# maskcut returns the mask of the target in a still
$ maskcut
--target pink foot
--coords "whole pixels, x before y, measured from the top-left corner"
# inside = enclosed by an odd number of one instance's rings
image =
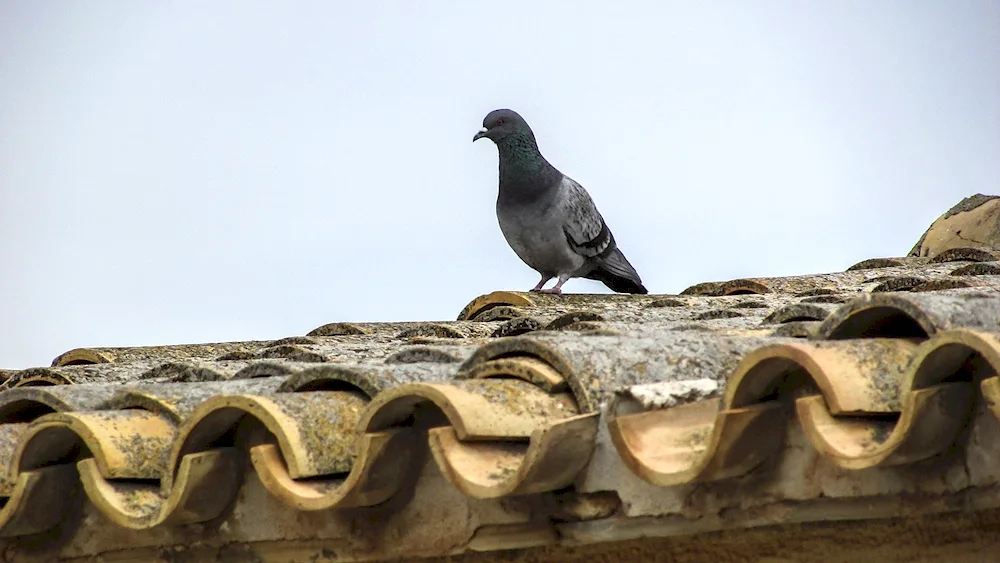
[[[529,292],[544,292],[543,287],[551,278],[542,278],[535,287],[529,290]]]
[[[544,284],[551,278],[544,278],[532,289],[528,291],[546,294],[561,294],[561,286],[567,281],[568,277],[566,278],[560,277],[555,285],[549,289],[543,289]]]

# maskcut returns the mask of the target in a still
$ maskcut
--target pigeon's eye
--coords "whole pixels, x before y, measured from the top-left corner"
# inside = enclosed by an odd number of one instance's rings
[[[499,126],[503,125],[504,122],[503,119],[498,119],[496,123],[497,126]]]

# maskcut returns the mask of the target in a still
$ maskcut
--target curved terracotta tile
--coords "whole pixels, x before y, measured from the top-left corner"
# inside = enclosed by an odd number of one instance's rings
[[[457,320],[473,320],[479,315],[489,309],[500,306],[529,306],[533,304],[532,299],[523,293],[504,291],[495,291],[488,294],[482,295],[474,299],[464,307],[457,318]]]
[[[996,329],[996,320],[1000,315],[1000,296],[971,288],[967,290],[955,290],[954,294],[946,295],[927,293],[888,293],[866,294],[853,299],[833,312],[823,323],[817,333],[817,338],[836,340],[841,339],[883,337],[906,338],[925,338],[946,330],[965,328],[970,329]]]
[[[772,293],[774,290],[760,280],[750,279],[736,279],[723,282],[702,282],[689,287],[683,290],[679,295],[700,295],[717,297],[722,296],[742,295],[751,294],[765,294]]]
[[[1000,258],[1000,254],[989,248],[971,247],[959,247],[945,250],[930,259],[930,263],[941,263],[967,261],[979,263],[986,262],[993,262]]]
[[[72,396],[51,392],[51,388],[45,387],[25,387],[4,390],[0,395],[0,423],[17,422],[28,422],[48,413],[55,412],[77,410],[72,402]],[[110,394],[104,396],[109,399]]]
[[[214,396],[226,394],[268,394],[277,392],[284,380],[278,377],[256,378],[200,382],[196,385],[178,385],[174,383],[145,383],[140,385],[123,387],[100,405],[102,410],[140,409],[164,415],[178,425],[183,423],[201,403]]]
[[[592,453],[598,428],[598,415],[594,413],[577,416],[551,423],[535,430],[527,443],[515,442],[481,442],[461,441],[452,426],[434,428],[429,431],[430,448],[435,460],[447,479],[466,495],[476,498],[496,498],[504,496],[545,492],[562,488],[572,483],[575,477],[586,465]]]
[[[969,276],[1000,275],[1000,266],[994,263],[982,262],[975,262],[960,267],[950,272],[950,275],[955,276]]]
[[[327,361],[326,357],[322,354],[305,348],[301,345],[293,344],[285,344],[261,349],[254,353],[254,358],[269,359],[283,359],[298,362],[314,362],[318,363]]]
[[[949,446],[964,424],[971,405],[972,391],[968,384],[962,383],[914,389],[910,383],[922,352],[937,345],[938,339],[920,346],[904,339],[864,339],[852,341],[799,343],[771,346],[754,351],[744,361],[727,388],[725,403],[732,406],[752,404],[755,397],[767,396],[782,378],[798,369],[804,372],[819,389],[821,394],[798,398],[795,402],[798,419],[813,446],[840,467],[856,469],[913,462],[933,456]]]
[[[114,521],[121,523],[120,511],[108,506],[114,504],[134,510],[155,511],[160,507],[159,482],[166,472],[166,453],[176,434],[174,427],[165,417],[139,410],[46,414],[25,426],[9,469],[17,474],[7,505],[0,514],[0,534],[19,535],[37,532],[55,525],[66,511],[57,507],[71,499],[72,492],[78,489],[77,472],[70,462],[81,443],[89,455],[76,463],[85,490],[98,508]],[[20,506],[21,498],[34,505],[44,506],[51,514],[45,517],[17,515],[12,529],[5,526],[6,518],[14,518],[17,511],[31,510],[30,506]],[[105,484],[103,489],[92,486],[95,482]],[[22,528],[26,520],[30,529]]]
[[[797,372],[808,376],[817,386],[834,414],[892,413],[899,410],[900,397],[899,392],[904,371],[909,365],[917,345],[909,340],[899,339],[864,339],[851,341],[825,342],[792,342],[765,346],[754,350],[745,356],[727,382],[723,400],[724,408],[740,408],[756,404],[772,397]]]
[[[431,402],[442,412],[456,431],[460,440],[521,440],[529,438],[537,428],[554,421],[577,415],[578,411],[574,401],[568,393],[550,394],[532,384],[516,379],[484,379],[437,383],[418,383],[401,385],[384,391],[371,402],[360,423],[360,428],[366,432],[382,431],[408,419],[420,403]]]
[[[909,291],[918,286],[925,284],[927,281],[925,278],[913,276],[893,276],[885,279],[880,283],[871,289],[871,293]]]
[[[385,383],[377,380],[371,373],[349,366],[345,366],[337,364],[317,364],[305,369],[292,373],[278,389],[284,392],[332,390],[346,386],[358,389],[369,398],[375,396]]]
[[[133,459],[163,459],[162,468],[126,479],[102,466],[101,457],[82,459],[77,464],[80,479],[89,498],[104,515],[120,526],[131,529],[145,529],[166,523],[181,524],[206,521],[215,518],[232,502],[241,484],[241,453],[231,446],[184,454],[176,464],[169,463],[169,454],[178,441],[178,433],[174,430],[164,452],[133,453]],[[117,416],[132,416],[159,417],[173,423],[183,420],[195,409],[187,403],[210,394],[233,389],[271,389],[278,386],[276,382],[245,380],[206,383],[199,386],[195,397],[187,396],[175,385],[153,385],[119,391],[107,404],[122,408],[143,405],[146,410],[131,408],[111,414]],[[150,432],[142,428],[117,425],[116,429],[124,431],[121,441],[125,443],[127,435],[142,436],[145,444]],[[83,415],[105,415],[109,413],[83,413]]]
[[[1000,339],[1000,333],[970,330],[953,330],[943,333],[934,340],[935,345],[926,350],[916,368],[911,384],[913,388],[921,388],[931,386],[941,380],[942,374],[953,374],[969,367],[977,372],[965,374],[971,382],[979,381],[979,387],[987,406],[996,418],[1000,418]],[[985,361],[985,365],[976,365],[970,361],[973,355],[978,355]]]
[[[212,450],[185,455],[174,472],[172,484],[159,484],[116,481],[104,478],[92,457],[78,462],[79,475],[88,496],[97,508],[107,517],[118,525],[130,529],[146,529],[163,524],[189,524],[215,519],[232,502],[241,484],[241,479],[235,477],[241,472],[240,455],[234,448],[220,448]]]
[[[288,376],[295,373],[298,366],[304,364],[313,365],[313,362],[303,362],[299,364],[277,360],[263,360],[261,361],[255,361],[242,368],[233,375],[233,379],[250,379]]]
[[[973,354],[980,354],[995,371],[1000,370],[1000,333],[963,329],[957,329],[940,333],[933,339],[921,346],[919,354],[914,362],[914,374],[906,383],[905,389],[917,389],[934,385],[958,372],[967,362]],[[985,379],[993,376],[986,374],[968,374],[967,380]]]
[[[157,364],[173,361],[186,361],[200,359],[209,359],[240,352],[251,352],[263,346],[264,342],[252,342],[230,342],[160,346],[106,348],[79,348],[63,353],[53,360],[52,367],[83,364],[106,363],[150,363]]]
[[[995,417],[1000,419],[1000,378],[996,377],[992,377],[982,382],[981,387],[987,406]]]
[[[15,453],[18,446],[23,439],[29,423],[2,423],[0,427],[0,497],[9,497],[14,489],[18,474]]]
[[[574,401],[568,393],[549,393],[537,386],[519,379],[473,379],[447,384],[424,383],[403,385],[383,392],[372,401],[361,427],[367,432],[378,431],[408,419],[426,403],[431,403],[444,414],[448,424],[428,430],[430,449],[443,475],[464,493],[477,498],[495,498],[500,496],[552,490],[568,486],[590,458],[597,429],[597,415],[579,415]]]
[[[717,480],[747,473],[779,449],[783,441],[783,432],[776,432],[775,428],[783,428],[787,410],[782,403],[772,402],[728,410],[719,410],[719,400],[705,400],[677,407],[609,418],[608,424],[613,444],[627,466],[637,475],[648,482],[663,487],[695,482]]]
[[[41,387],[69,385],[75,383],[71,378],[62,373],[53,369],[45,368],[31,368],[14,373],[4,384],[5,388]]]
[[[110,354],[97,350],[85,348],[77,348],[68,351],[58,356],[52,361],[51,366],[56,367],[70,365],[89,364],[110,363],[114,361]]]
[[[723,296],[750,294],[762,294],[771,293],[772,289],[760,281],[749,279],[738,279],[721,283],[717,289],[718,295]]]
[[[806,436],[818,451],[838,466],[852,470],[916,462],[950,449],[971,416],[974,390],[972,382],[982,379],[981,387],[989,405],[1000,418],[1000,334],[964,329],[944,331],[920,344],[904,339],[870,339],[828,342],[793,342],[762,347],[748,353],[728,381],[722,401],[702,401],[679,407],[610,418],[611,438],[623,460],[642,478],[658,485],[673,485],[743,474],[780,447],[781,433],[772,431],[784,412],[776,397],[808,393],[795,399],[796,414]],[[986,364],[978,373],[968,372],[971,357],[981,355]]]
[[[344,364],[336,363],[312,364],[303,364],[303,368],[293,372],[277,389],[282,392],[328,391],[352,390],[370,398],[389,388],[412,382],[452,380],[457,368],[450,364],[430,362],[408,363],[388,363],[382,361],[376,362]],[[471,355],[471,351],[462,351],[463,356]]]
[[[0,536],[5,537],[28,535],[48,530],[60,522],[71,503],[75,502],[78,485],[75,469],[72,464],[59,464],[19,473],[9,496],[0,509]]]
[[[513,318],[502,323],[490,336],[492,338],[500,338],[516,336],[532,332],[543,329],[543,324],[539,319],[529,316],[521,316]]]
[[[443,347],[425,346],[412,346],[391,354],[385,358],[384,362],[388,364],[423,363],[423,362],[440,363],[459,363],[465,359],[458,352],[462,349],[458,347],[450,347],[450,349],[444,349]]]
[[[362,326],[353,323],[339,322],[334,322],[323,325],[309,332],[306,336],[341,336],[364,335],[370,332]]]
[[[320,392],[274,394],[269,396],[244,394],[218,395],[210,398],[197,407],[180,430],[180,436],[172,448],[171,459],[179,461],[184,454],[204,450],[206,445],[228,432],[233,422],[248,415],[260,422],[275,439],[287,463],[293,479],[349,472],[351,466],[356,429],[367,399],[359,394],[345,391]]]
[[[857,263],[847,268],[845,271],[849,272],[863,270],[877,269],[902,266],[906,264],[902,259],[886,258],[874,258],[872,259],[867,259]]]
[[[1000,338],[996,334],[964,329],[957,329],[940,333],[914,349],[913,357],[905,371],[900,374],[900,404],[898,420],[881,420],[874,418],[835,416],[829,395],[801,398],[796,401],[796,410],[807,436],[817,449],[840,466],[849,469],[862,469],[875,466],[909,463],[928,458],[949,448],[967,423],[971,413],[974,389],[970,382],[978,377],[968,373],[968,381],[942,383],[958,375],[973,354],[980,354],[996,370],[1000,365]],[[982,392],[988,398],[998,379],[992,376],[982,381]]]
[[[288,504],[300,510],[323,510],[331,508],[345,508],[376,505],[387,500],[398,491],[405,474],[416,455],[415,448],[416,442],[412,429],[400,428],[360,435],[356,443],[357,451],[356,457],[349,473],[345,475],[331,475],[326,478],[298,481],[292,478],[279,448],[273,444],[261,444],[250,448],[251,459],[258,476],[267,490]]]
[[[408,339],[421,337],[436,338],[450,338],[459,339],[467,337],[462,332],[442,323],[422,323],[406,329],[396,334],[393,338],[400,339]]]
[[[182,436],[174,445],[171,459],[178,460],[169,503],[176,505],[168,519],[177,520],[178,514],[187,515],[187,522],[211,519],[231,502],[239,487],[239,480],[219,467],[230,458],[201,460],[198,456],[213,454],[218,448],[204,449],[207,445],[225,434],[247,416],[261,423],[257,430],[251,425],[245,435],[252,464],[265,487],[278,498],[302,510],[320,510],[335,507],[369,506],[382,502],[397,491],[404,471],[412,460],[413,441],[407,428],[357,435],[359,421],[368,399],[363,394],[352,391],[317,391],[266,396],[246,395],[223,395],[210,398],[196,408],[180,431]],[[231,485],[210,502],[203,502],[200,510],[182,509],[185,502],[197,502],[202,496],[187,490],[190,486],[216,481],[223,474]],[[208,468],[192,477],[185,477],[186,465],[195,459]]]
[[[598,405],[592,401],[580,385],[573,385],[573,369],[569,360],[554,347],[538,339],[523,337],[511,337],[492,341],[479,347],[460,368],[460,377],[481,377],[494,374],[494,365],[484,368],[479,366],[499,360],[514,358],[531,361],[531,364],[523,363],[516,365],[525,369],[516,369],[514,376],[526,376],[528,381],[550,379],[554,382],[560,379],[571,386],[575,398],[581,410],[591,412],[596,411]],[[541,370],[527,369],[530,366],[546,366]],[[476,370],[486,370],[477,376]]]
[[[495,305],[476,314],[473,320],[477,322],[492,322],[507,321],[526,316],[528,314],[526,309],[508,305]]]
[[[460,368],[460,372],[467,373],[481,364],[499,359],[514,357],[535,359],[548,366],[557,373],[562,380],[567,380],[572,371],[572,367],[568,359],[551,346],[537,339],[522,337],[514,337],[500,340],[492,341],[478,348],[473,354]]]
[[[551,320],[544,328],[546,330],[559,330],[567,327],[573,324],[581,322],[598,322],[606,320],[601,314],[591,311],[572,311],[558,316]]]
[[[800,302],[780,307],[769,314],[762,320],[762,324],[781,324],[798,321],[823,321],[831,312],[835,308],[829,305],[824,305],[813,303],[802,303]]]
[[[720,289],[719,289],[723,282],[702,282],[688,287],[681,291],[679,295],[684,296],[690,295],[701,296],[716,296],[720,295]]]
[[[771,335],[778,338],[786,338],[807,339],[813,337],[820,323],[819,321],[790,321],[777,325],[774,329]]]
[[[691,320],[698,321],[724,319],[743,318],[745,314],[735,310],[725,309],[713,309],[711,310],[696,314],[691,317]]]
[[[156,375],[151,373],[156,365],[146,361],[121,364],[105,364],[100,367],[92,365],[77,365],[57,367],[30,368],[12,373],[0,388],[4,390],[11,388],[36,387],[52,387],[81,384],[133,383]]]
[[[842,468],[858,470],[878,466],[898,465],[927,459],[949,448],[969,417],[973,391],[967,383],[953,383],[916,390],[905,394],[898,421],[859,417],[836,417],[831,414],[821,395],[796,399],[796,411],[807,438],[817,450]]]
[[[6,390],[0,394],[0,497],[5,497],[0,514],[0,535],[12,536],[39,532],[56,524],[65,510],[61,508],[78,488],[77,475],[72,463],[59,462],[27,471],[19,470],[20,461],[17,454],[20,446],[24,444],[30,422],[54,412],[94,409],[106,401],[112,392],[98,387],[76,387],[72,389],[62,386],[52,387],[26,387]],[[44,513],[36,514],[41,509]]]
[[[240,370],[248,366],[246,361],[209,362],[199,361],[171,361],[154,366],[142,375],[140,379],[145,380],[153,379],[170,382],[187,382],[209,383],[233,379]]]
[[[267,348],[285,345],[315,345],[319,343],[319,340],[310,336],[291,336],[274,340],[266,343],[261,346],[263,348]]]
[[[650,328],[643,331],[632,330],[625,333],[589,333],[584,336],[558,331],[496,340],[479,347],[459,369],[460,377],[465,377],[485,363],[499,360],[528,359],[547,365],[549,369],[563,379],[583,412],[596,412],[602,403],[611,399],[618,390],[638,384],[679,379],[711,378],[720,381],[733,371],[742,356],[768,340],[759,333],[719,334],[708,332],[691,332]]]
[[[166,472],[167,455],[176,435],[176,429],[167,417],[140,410],[51,413],[42,416],[29,424],[15,454],[15,465],[19,471],[28,471],[52,464],[61,460],[71,459],[79,444],[84,445],[102,474],[111,479],[159,480]]]
[[[976,283],[953,278],[944,278],[942,279],[932,279],[915,287],[910,291],[917,292],[924,292],[941,291],[953,289],[960,289],[964,288],[977,287]]]
[[[517,378],[533,384],[551,393],[565,391],[568,387],[566,382],[562,375],[548,364],[540,360],[530,357],[513,357],[496,359],[477,364],[467,371],[462,373],[463,377],[474,379],[505,378]]]

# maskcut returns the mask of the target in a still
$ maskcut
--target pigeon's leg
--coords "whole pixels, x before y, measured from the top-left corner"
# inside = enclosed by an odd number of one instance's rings
[[[532,292],[542,292],[543,286],[552,278],[550,277],[542,276],[541,280],[537,283],[535,287],[528,291]]]
[[[552,288],[548,289],[540,289],[537,291],[541,293],[552,294],[561,294],[561,288],[564,283],[569,280],[569,276],[559,275],[557,282]]]

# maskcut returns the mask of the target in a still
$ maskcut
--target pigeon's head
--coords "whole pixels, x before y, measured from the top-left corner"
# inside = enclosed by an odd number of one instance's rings
[[[473,136],[473,141],[483,138],[488,138],[497,143],[512,135],[525,134],[532,136],[531,130],[525,120],[517,113],[509,109],[498,109],[489,113],[483,120],[483,128]]]

